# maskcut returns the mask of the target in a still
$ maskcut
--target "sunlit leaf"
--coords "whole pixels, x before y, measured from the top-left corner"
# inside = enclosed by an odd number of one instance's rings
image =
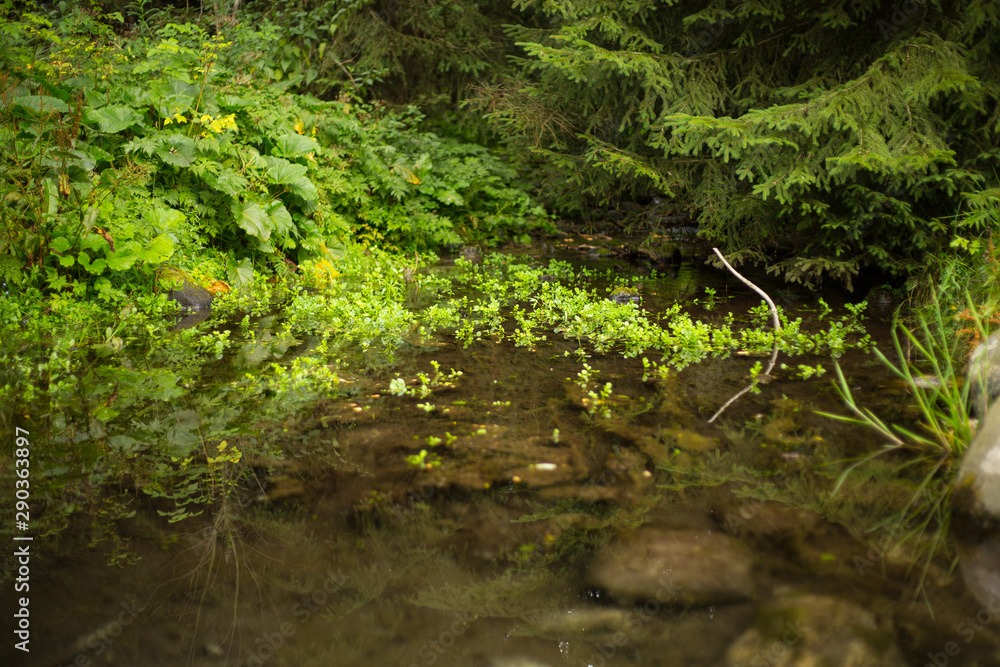
[[[164,262],[173,254],[174,248],[174,242],[172,238],[165,234],[161,234],[150,241],[150,243],[144,249],[139,252],[139,258],[143,261],[154,264]]]
[[[302,157],[312,153],[318,152],[320,148],[319,143],[314,139],[310,137],[298,134],[290,134],[279,137],[276,141],[275,153],[284,157]]]
[[[307,167],[297,164],[292,163],[285,159],[269,156],[262,156],[261,159],[264,163],[266,167],[269,182],[276,184],[290,184],[296,182],[300,179],[304,178],[307,172]]]
[[[248,285],[253,282],[253,267],[250,258],[243,258],[238,264],[234,263],[230,265],[227,261],[227,276],[230,283],[240,287]]]
[[[232,211],[237,225],[249,234],[264,241],[270,237],[272,229],[272,222],[266,211],[255,201],[249,200],[244,202],[235,201],[232,206]]]
[[[148,208],[143,211],[143,216],[148,224],[157,230],[168,230],[176,227],[185,220],[185,215],[180,211],[168,208],[156,207],[158,208]]]

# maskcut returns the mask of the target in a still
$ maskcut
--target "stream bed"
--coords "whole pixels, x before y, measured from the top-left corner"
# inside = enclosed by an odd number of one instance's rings
[[[873,433],[817,413],[846,414],[829,355],[780,356],[772,378],[735,401],[711,424],[708,418],[748,383],[759,354],[711,358],[657,374],[638,356],[596,352],[579,341],[552,335],[519,346],[485,336],[465,346],[450,335],[427,336],[403,346],[392,368],[344,379],[351,394],[322,400],[272,431],[273,455],[255,454],[252,478],[204,514],[168,524],[156,499],[136,498],[134,515],[116,521],[129,556],[113,565],[118,547],[105,541],[92,548],[85,519],[72,524],[35,558],[32,582],[32,652],[13,665],[191,665],[579,667],[679,665],[1000,665],[1000,639],[990,606],[977,601],[948,559],[922,557],[920,538],[897,547],[877,525],[905,505],[915,484],[900,468],[907,459],[888,457],[855,471],[834,496],[831,492],[846,461],[882,446]],[[553,256],[577,266],[629,276],[641,308],[657,313],[678,302],[705,323],[759,308],[760,299],[732,276],[703,264],[706,253],[649,277],[649,267],[586,249],[587,238],[521,256],[541,263]],[[849,349],[837,359],[858,401],[889,421],[913,419],[904,389],[870,352]],[[817,295],[750,276],[809,327],[818,319]],[[863,323],[879,346],[889,345],[887,313],[875,311]],[[823,295],[835,311],[852,299],[831,289]],[[307,341],[288,355],[309,353]],[[826,371],[815,377],[799,365]]]

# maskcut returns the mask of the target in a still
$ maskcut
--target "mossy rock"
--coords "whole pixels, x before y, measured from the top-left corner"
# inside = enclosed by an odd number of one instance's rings
[[[184,281],[179,289],[170,290],[168,297],[176,301],[184,308],[196,311],[209,310],[214,297],[207,289],[190,282]]]
[[[907,664],[895,642],[891,619],[876,614],[865,606],[839,597],[781,591],[777,598],[763,605],[753,623],[727,650],[725,665],[729,667],[743,667],[747,665],[768,665],[772,667],[802,667],[806,666],[847,667],[875,666],[902,667]]]
[[[618,287],[613,290],[608,299],[616,303],[622,304],[635,302],[636,303],[640,301],[640,295],[637,290],[626,287]]]
[[[473,264],[479,264],[482,260],[482,253],[480,249],[474,246],[466,246],[461,249],[459,256]]]
[[[871,289],[866,295],[864,300],[867,302],[869,311],[877,313],[890,313],[896,309],[902,301],[899,295],[890,287],[886,285],[879,285]]]
[[[195,311],[210,310],[214,295],[208,290],[198,285],[188,273],[175,267],[166,266],[159,269],[157,277],[163,289],[168,289],[168,297],[180,304],[182,308]]]

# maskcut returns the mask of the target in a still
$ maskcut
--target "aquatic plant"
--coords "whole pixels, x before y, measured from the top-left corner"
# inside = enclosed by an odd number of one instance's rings
[[[874,429],[889,441],[888,449],[906,448],[922,452],[949,465],[962,455],[971,440],[973,429],[970,423],[968,405],[971,381],[963,382],[958,361],[963,355],[960,341],[951,335],[951,327],[940,304],[934,297],[930,307],[917,313],[915,331],[896,323],[892,331],[893,347],[899,362],[892,361],[879,349],[875,349],[876,358],[905,383],[917,404],[923,422],[917,430],[897,424],[888,426],[870,410],[859,406],[840,367],[835,363],[839,393],[856,417],[828,416],[865,425]],[[982,323],[977,321],[977,327],[982,331]]]
[[[604,297],[587,285],[588,271],[573,271],[553,260],[543,268],[509,260],[498,262],[490,254],[481,266],[455,261],[461,272],[455,279],[480,296],[464,296],[447,299],[437,305],[436,321],[443,324],[458,319],[453,335],[465,346],[488,337],[498,341],[509,339],[519,346],[534,346],[547,339],[550,332],[587,346],[600,354],[616,351],[626,357],[633,357],[647,351],[658,350],[663,354],[663,362],[678,370],[711,357],[727,356],[738,350],[754,353],[771,352],[776,348],[789,354],[840,354],[852,347],[867,348],[871,344],[861,323],[865,304],[849,305],[847,314],[828,322],[825,330],[809,333],[802,331],[801,317],[791,321],[781,308],[775,308],[781,323],[780,331],[770,331],[763,325],[771,315],[767,306],[752,310],[750,324],[736,327],[731,316],[720,324],[712,325],[693,319],[680,301],[657,313],[650,313],[632,302],[617,303]],[[540,279],[548,275],[559,275],[559,282]],[[511,334],[503,326],[508,321],[515,325]],[[442,318],[443,311],[453,315]]]
[[[429,361],[433,371],[430,375],[423,372],[418,372],[412,386],[407,387],[407,381],[400,377],[394,378],[389,384],[389,392],[398,396],[409,395],[419,399],[425,399],[437,390],[454,388],[458,379],[463,375],[462,371],[451,369],[446,373],[441,371],[440,363],[435,360]],[[422,407],[419,403],[417,407]]]
[[[917,312],[913,330],[897,321],[892,331],[893,345],[897,361],[891,360],[877,348],[875,354],[881,362],[904,382],[918,409],[920,421],[916,428],[896,423],[888,424],[871,410],[860,405],[851,392],[850,385],[838,363],[834,365],[839,393],[854,416],[823,414],[832,418],[865,426],[873,430],[887,441],[882,447],[850,463],[841,473],[832,491],[836,493],[852,475],[878,458],[890,455],[904,455],[903,462],[897,465],[897,474],[914,478],[914,486],[909,501],[895,514],[871,529],[887,531],[887,542],[897,546],[914,541],[919,556],[913,564],[921,567],[921,586],[934,555],[948,552],[948,527],[951,515],[950,503],[951,481],[974,434],[974,425],[969,416],[969,392],[976,378],[963,378],[959,360],[965,356],[963,342],[952,334],[954,326],[933,292],[929,306]],[[985,336],[984,322],[973,317],[978,332]]]
[[[441,460],[437,455],[430,453],[425,449],[421,449],[418,453],[405,457],[405,461],[412,466],[423,469],[429,469],[441,465]]]
[[[581,400],[589,415],[607,419],[611,417],[612,393],[613,389],[611,381],[602,384],[595,379],[599,372],[592,368],[585,362],[582,369],[577,373],[577,378],[574,382],[584,394]]]

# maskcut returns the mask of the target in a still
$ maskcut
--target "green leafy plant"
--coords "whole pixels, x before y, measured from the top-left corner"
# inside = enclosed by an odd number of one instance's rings
[[[947,549],[947,528],[950,517],[950,482],[972,438],[973,428],[969,416],[969,391],[976,379],[968,378],[963,382],[958,359],[964,357],[962,343],[952,333],[953,328],[941,304],[934,298],[929,306],[917,314],[914,331],[898,324],[893,330],[893,343],[897,361],[893,361],[876,348],[877,358],[906,384],[917,405],[920,422],[916,427],[887,423],[872,411],[858,404],[840,367],[835,363],[838,390],[854,416],[824,414],[829,417],[866,426],[887,440],[883,447],[851,463],[841,474],[834,488],[835,493],[854,472],[877,458],[892,454],[905,456],[897,471],[901,474],[915,475],[915,485],[909,502],[895,515],[873,529],[887,529],[891,541],[898,544],[913,540],[924,554],[921,583],[935,553]],[[981,333],[985,331],[982,321],[975,323]]]
[[[422,469],[430,469],[441,465],[440,458],[435,455],[430,453],[425,449],[421,449],[418,453],[405,457],[405,461],[412,466]]]
[[[585,207],[660,195],[672,210],[697,210],[700,234],[719,240],[734,263],[764,263],[788,280],[814,284],[826,276],[849,285],[862,265],[903,274],[921,271],[927,259],[950,254],[952,238],[978,239],[986,230],[984,217],[969,213],[977,187],[996,190],[997,124],[981,111],[998,105],[997,73],[986,65],[998,42],[995,33],[983,41],[982,27],[999,21],[995,10],[977,2],[960,2],[951,14],[919,12],[899,30],[884,31],[899,4],[870,0],[844,5],[824,1],[790,11],[788,3],[715,5],[710,3],[618,3],[577,0],[523,0],[516,4],[544,20],[509,27],[511,37],[524,53],[513,73],[484,87],[478,102],[496,128],[545,182],[545,196],[557,209],[578,214]]]

